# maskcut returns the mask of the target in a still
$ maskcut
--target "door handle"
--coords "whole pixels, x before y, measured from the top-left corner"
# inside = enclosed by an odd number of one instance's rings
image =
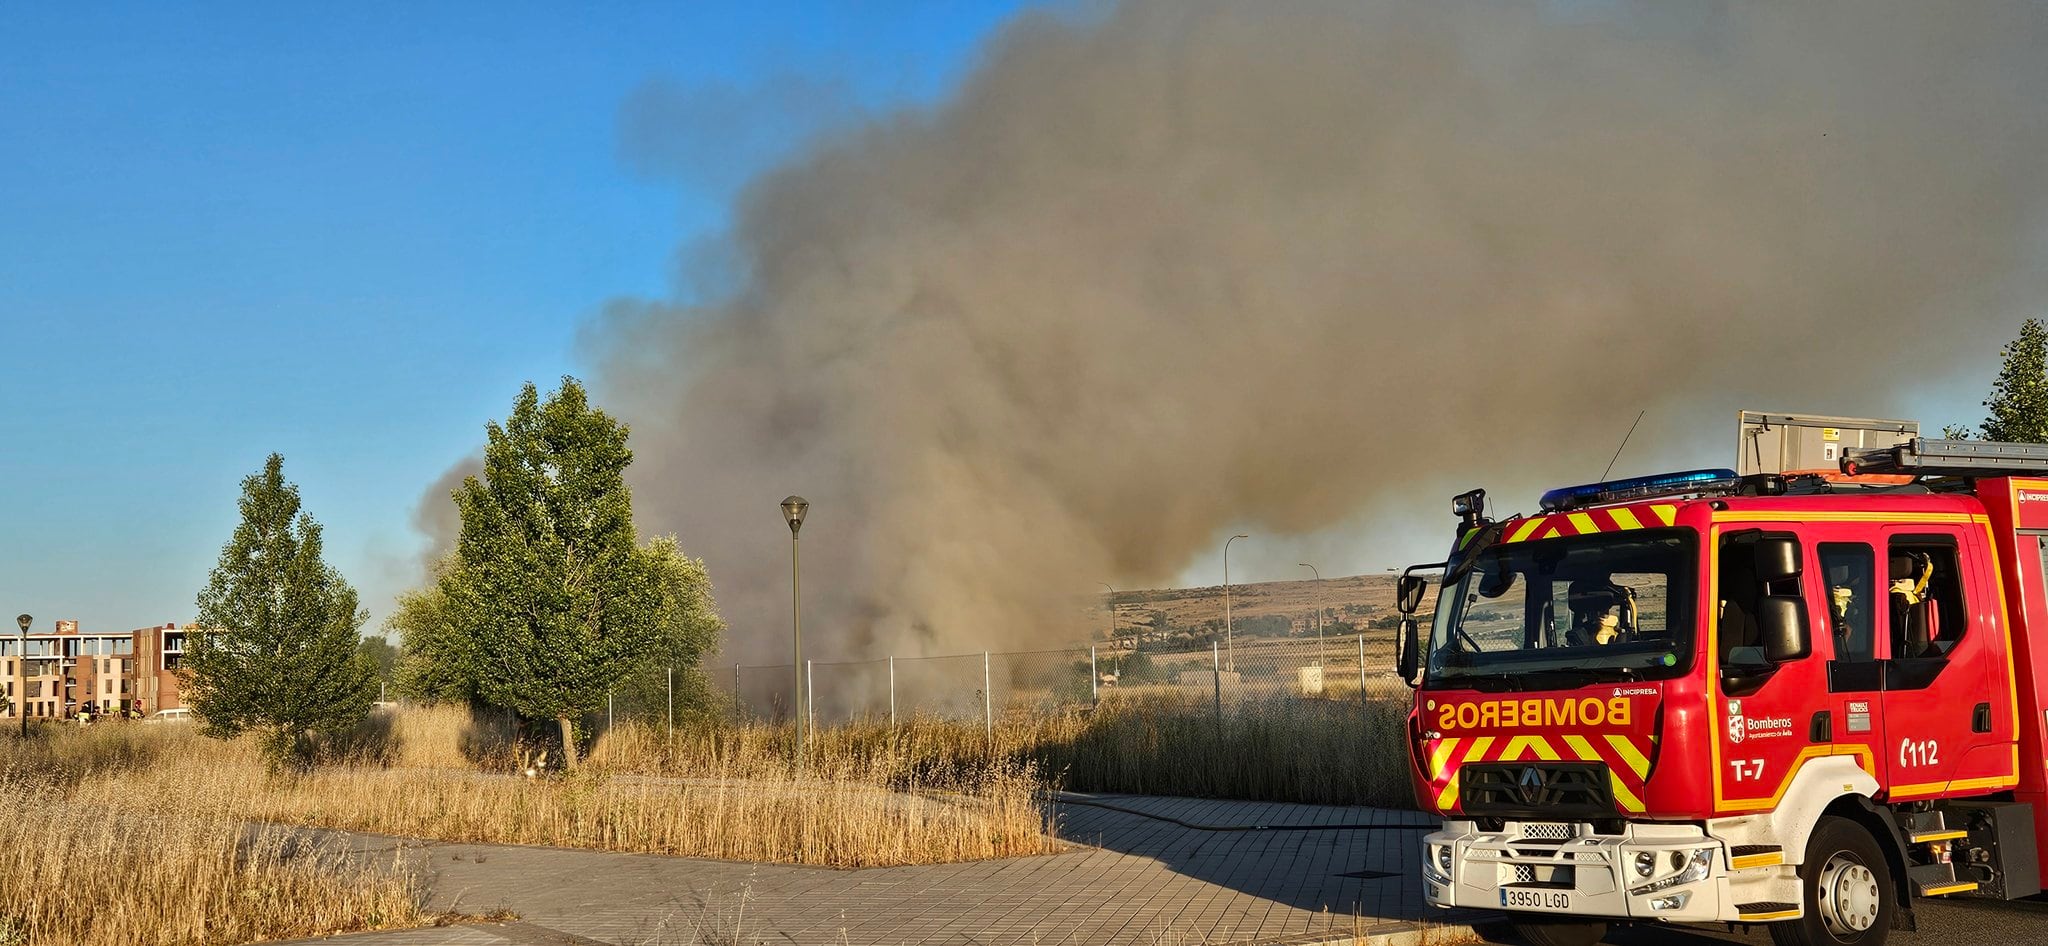
[[[1813,743],[1823,743],[1832,742],[1832,716],[1830,711],[1823,710],[1814,713],[1810,721],[1809,732],[1809,741]]]
[[[1991,719],[1991,705],[1987,702],[1981,702],[1974,707],[1972,717],[1972,732],[1977,733],[1990,733],[1992,728]]]

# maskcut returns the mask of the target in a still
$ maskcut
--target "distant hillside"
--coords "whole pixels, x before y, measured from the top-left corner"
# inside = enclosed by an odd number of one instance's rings
[[[1274,581],[1231,585],[1231,604],[1233,631],[1239,638],[1315,636],[1314,615],[1321,609],[1325,635],[1368,634],[1377,638],[1390,634],[1394,619],[1395,575],[1332,576],[1323,580]],[[1144,643],[1184,647],[1205,646],[1212,635],[1220,635],[1224,617],[1224,595],[1222,585],[1202,587],[1119,591],[1114,597],[1118,638],[1125,639],[1141,633]],[[1108,637],[1108,618],[1096,597],[1094,640]]]

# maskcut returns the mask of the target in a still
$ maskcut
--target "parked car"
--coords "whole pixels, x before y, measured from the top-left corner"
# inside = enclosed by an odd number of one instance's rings
[[[160,710],[143,720],[149,723],[191,722],[191,714],[189,708],[170,708]]]

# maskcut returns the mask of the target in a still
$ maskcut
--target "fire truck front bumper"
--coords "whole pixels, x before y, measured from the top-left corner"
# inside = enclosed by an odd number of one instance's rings
[[[1727,899],[1726,847],[1695,824],[1627,823],[1621,834],[1597,835],[1589,824],[1507,822],[1500,831],[1481,831],[1473,821],[1446,821],[1442,830],[1424,837],[1424,896],[1435,906],[1668,922],[1708,922],[1734,918],[1734,909]]]

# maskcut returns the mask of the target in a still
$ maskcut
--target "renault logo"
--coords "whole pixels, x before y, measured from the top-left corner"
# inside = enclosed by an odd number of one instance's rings
[[[1535,804],[1539,799],[1545,781],[1540,770],[1533,766],[1525,768],[1517,781],[1522,801],[1526,804]]]

